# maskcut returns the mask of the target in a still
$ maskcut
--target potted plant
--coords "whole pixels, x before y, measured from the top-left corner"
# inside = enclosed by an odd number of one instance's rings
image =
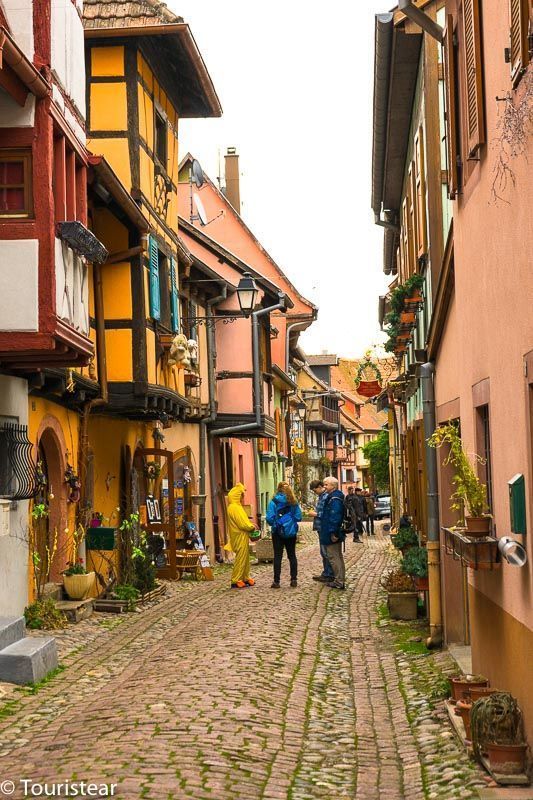
[[[451,464],[454,469],[453,482],[455,486],[455,490],[451,497],[452,501],[451,508],[458,511],[465,519],[468,535],[473,536],[487,536],[490,531],[491,516],[486,513],[487,494],[485,485],[480,481],[464,450],[457,426],[451,422],[437,428],[428,440],[428,444],[433,447],[439,448],[445,445],[449,446],[449,453],[442,464]],[[465,506],[470,513],[464,517]],[[475,460],[482,462],[481,458],[476,455]]]
[[[463,699],[464,694],[468,693],[472,688],[479,687],[486,687],[488,684],[488,679],[483,676],[467,674],[468,675],[461,675],[451,678],[450,677],[450,682],[452,702],[456,702],[459,700]]]
[[[471,711],[473,704],[471,700],[465,699],[457,701],[455,712],[456,715],[461,717],[464,725],[466,738],[469,742],[471,739]]]
[[[407,575],[399,568],[390,572],[382,578],[381,584],[388,595],[388,607],[391,618],[405,620],[417,619],[417,604],[418,596],[411,576]]]
[[[418,308],[423,302],[423,297],[421,291],[424,285],[424,277],[419,274],[414,274],[407,279],[404,285],[405,289],[404,306],[405,310],[412,310]]]
[[[69,562],[67,569],[63,571],[63,582],[65,590],[70,599],[75,600],[82,600],[88,597],[94,584],[95,572],[87,572],[82,559],[78,558],[77,562]]]
[[[400,527],[393,539],[394,547],[404,553],[411,547],[419,547],[418,535],[413,527],[409,526],[407,527]]]
[[[104,515],[100,512],[96,511],[92,513],[92,517],[90,522],[89,527],[94,528],[101,527],[104,520]]]
[[[515,699],[509,693],[497,692],[490,696],[481,699],[473,704],[471,715],[472,741],[474,754],[477,760],[481,761],[482,753],[488,753],[491,769],[494,773],[510,775],[524,773],[527,745],[524,740],[522,713]]]
[[[405,553],[402,560],[401,568],[404,573],[414,578],[417,590],[422,591],[428,589],[428,565],[427,550],[422,547],[411,547]]]

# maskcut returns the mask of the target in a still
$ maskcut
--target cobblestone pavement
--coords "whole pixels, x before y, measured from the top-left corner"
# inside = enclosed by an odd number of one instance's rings
[[[97,615],[58,637],[63,671],[35,693],[12,692],[0,707],[0,781],[28,778],[35,782],[88,781],[119,785],[114,795],[125,800],[159,800],[248,798],[252,800],[320,800],[477,797],[476,786],[486,785],[480,772],[469,763],[452,734],[437,698],[431,700],[431,687],[453,668],[449,656],[406,652],[398,647],[398,627],[378,615],[380,576],[393,557],[381,532],[362,546],[347,543],[347,592],[333,591],[311,580],[319,562],[317,545],[307,530],[299,556],[299,587],[289,589],[286,563],[280,592],[270,590],[271,566],[256,566],[257,587],[241,591],[229,590],[229,570],[223,567],[213,583],[184,582],[170,585],[167,598],[138,614],[116,618]],[[18,785],[11,797],[23,797]]]

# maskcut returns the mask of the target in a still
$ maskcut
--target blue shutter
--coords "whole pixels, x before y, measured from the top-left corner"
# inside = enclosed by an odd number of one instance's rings
[[[172,256],[171,261],[170,277],[171,275],[171,325],[173,333],[179,333],[180,326],[179,317],[179,305],[177,281],[177,265],[176,260]]]
[[[159,261],[159,253],[156,239],[150,235],[149,242],[149,267],[150,279],[149,283],[150,295],[150,314],[153,319],[160,320],[161,316],[160,301]]]

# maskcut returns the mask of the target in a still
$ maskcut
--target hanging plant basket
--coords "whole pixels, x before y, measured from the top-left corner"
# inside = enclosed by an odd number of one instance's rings
[[[403,311],[400,316],[400,322],[401,326],[409,326],[411,327],[415,325],[416,321],[416,313],[413,311]]]
[[[405,298],[404,303],[404,307],[406,311],[416,311],[423,303],[423,295],[419,289],[415,289],[410,295]]]
[[[383,388],[381,372],[378,367],[369,357],[365,357],[359,364],[356,375],[354,380],[357,392],[364,397],[371,398],[380,394]]]

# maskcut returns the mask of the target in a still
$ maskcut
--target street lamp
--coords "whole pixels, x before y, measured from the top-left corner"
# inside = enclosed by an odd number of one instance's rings
[[[240,307],[242,312],[245,317],[249,317],[255,307],[258,290],[256,283],[250,272],[245,272],[239,282],[237,289],[237,293]]]
[[[300,402],[295,405],[297,415],[298,415],[299,419],[303,421],[304,420],[306,415],[307,407],[305,402]]]

